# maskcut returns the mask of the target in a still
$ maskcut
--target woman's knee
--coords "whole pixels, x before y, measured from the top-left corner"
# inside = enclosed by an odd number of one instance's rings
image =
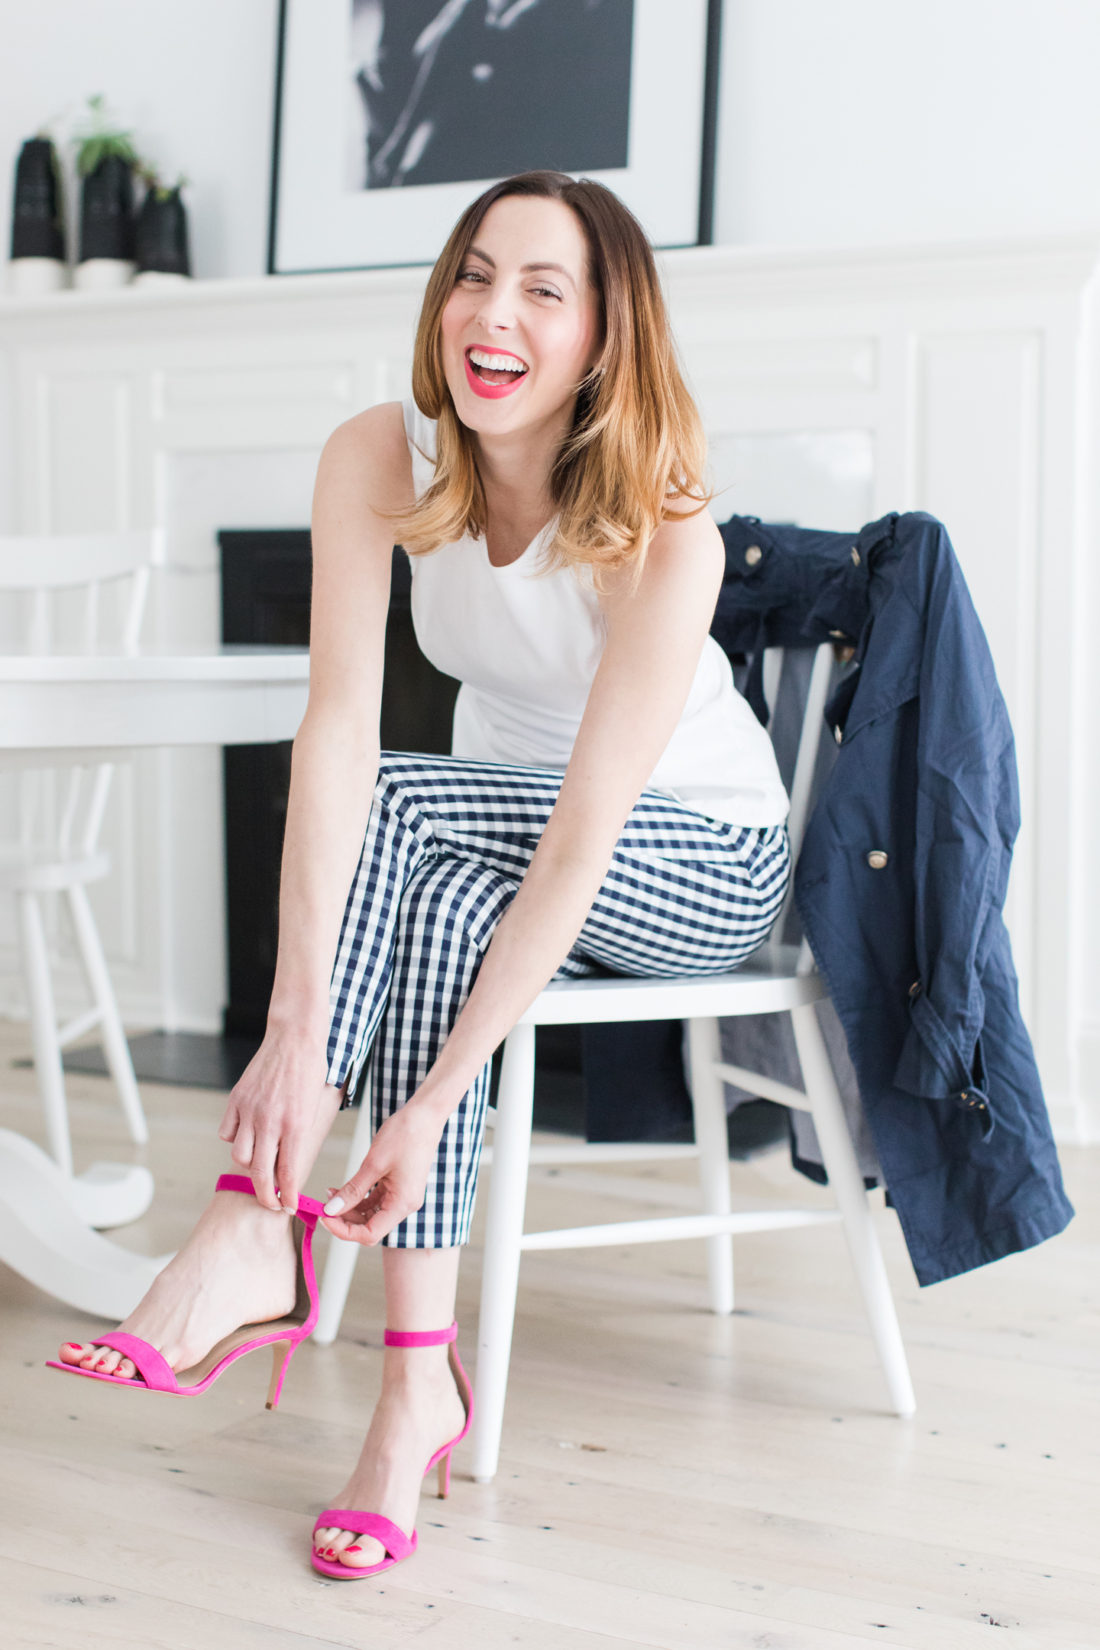
[[[483,951],[519,886],[515,881],[484,865],[454,856],[437,858],[407,884],[402,897],[399,943],[408,943],[412,936],[446,931],[452,944]]]

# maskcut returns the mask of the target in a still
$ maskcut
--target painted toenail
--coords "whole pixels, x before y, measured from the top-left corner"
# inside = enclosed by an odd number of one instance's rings
[[[357,1553],[363,1550],[360,1545],[351,1545],[346,1548],[344,1552],[351,1553]]]

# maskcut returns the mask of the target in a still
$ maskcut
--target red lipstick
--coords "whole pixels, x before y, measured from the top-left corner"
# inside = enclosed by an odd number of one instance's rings
[[[464,356],[464,364],[467,380],[471,388],[480,398],[498,399],[511,395],[525,380],[527,372],[517,375],[514,382],[500,385],[490,385],[479,378],[466,352]]]

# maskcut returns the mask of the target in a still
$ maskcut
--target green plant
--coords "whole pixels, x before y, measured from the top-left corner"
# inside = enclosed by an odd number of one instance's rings
[[[181,173],[174,186],[167,184],[160,178],[158,170],[148,161],[140,161],[137,166],[137,173],[148,190],[154,191],[156,198],[160,201],[167,199],[174,190],[180,190],[190,184],[190,179]]]
[[[94,172],[101,162],[108,158],[117,158],[138,169],[142,163],[133,145],[132,134],[114,127],[107,116],[103,94],[97,94],[88,98],[91,117],[82,130],[77,130],[73,141],[77,143],[76,164],[78,175],[83,178]]]

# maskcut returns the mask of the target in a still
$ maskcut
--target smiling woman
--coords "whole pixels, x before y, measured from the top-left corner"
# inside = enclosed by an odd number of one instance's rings
[[[294,746],[280,888],[278,957],[264,1043],[229,1098],[220,1133],[242,1175],[221,1180],[194,1233],[118,1333],[99,1343],[65,1345],[60,1366],[117,1385],[196,1389],[200,1365],[214,1377],[240,1352],[240,1322],[269,1326],[247,1344],[300,1343],[316,1319],[290,1317],[296,1272],[313,1296],[308,1250],[285,1213],[322,1221],[337,1240],[382,1246],[387,1322],[383,1391],[357,1464],[313,1529],[312,1565],[326,1576],[353,1580],[410,1557],[423,1463],[439,1465],[445,1495],[452,1450],[468,1431],[474,1400],[453,1343],[458,1256],[470,1233],[493,1052],[549,980],[598,973],[686,977],[733,968],[765,940],[788,884],[787,802],[768,737],[734,687],[729,662],[708,631],[725,565],[721,539],[703,506],[701,425],[677,364],[651,251],[633,215],[600,184],[534,172],[492,187],[462,216],[431,275],[416,340],[413,400],[368,408],[332,433],[321,456],[314,501],[310,701]],[[412,615],[422,653],[461,683],[449,758],[378,750],[387,596],[395,532],[412,556]],[[367,1158],[323,1208],[298,1195],[337,1112],[367,1089],[375,1126]]]
[[[484,476],[475,443],[482,425],[495,436],[537,420],[554,438],[547,501],[560,515],[547,566],[572,563],[592,568],[595,576],[630,562],[638,574],[654,532],[674,511],[703,506],[704,443],[698,413],[682,379],[651,248],[637,220],[612,192],[596,182],[541,170],[505,180],[484,192],[460,218],[430,276],[417,333],[413,371],[414,400],[438,426],[435,480],[413,510],[394,521],[396,535],[413,556],[486,528]],[[480,412],[474,400],[510,403]]]

